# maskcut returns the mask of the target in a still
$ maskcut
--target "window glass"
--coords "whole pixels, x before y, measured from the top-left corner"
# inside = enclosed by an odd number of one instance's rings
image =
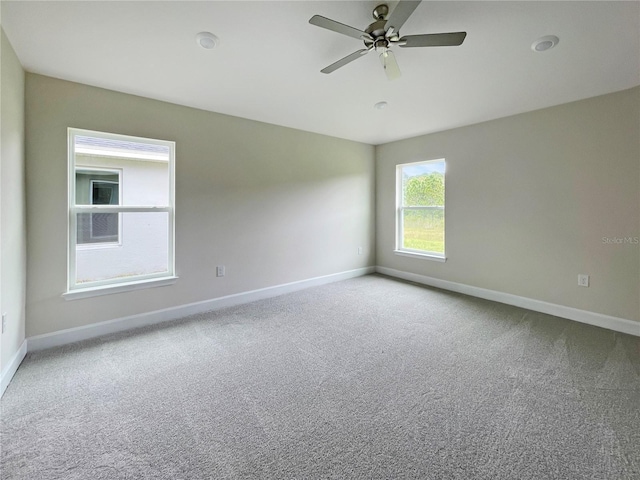
[[[429,161],[398,165],[397,170],[398,199],[397,226],[397,250],[409,253],[418,253],[444,257],[445,245],[445,161],[442,159]]]
[[[106,133],[69,129],[69,141],[70,201],[69,290],[173,276],[173,255],[174,215],[173,196],[174,142],[129,137]]]

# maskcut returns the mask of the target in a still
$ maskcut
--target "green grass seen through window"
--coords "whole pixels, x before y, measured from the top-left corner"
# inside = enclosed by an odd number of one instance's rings
[[[405,211],[404,214],[403,248],[414,249],[443,254],[444,256],[444,218],[442,218],[442,212],[416,211]]]

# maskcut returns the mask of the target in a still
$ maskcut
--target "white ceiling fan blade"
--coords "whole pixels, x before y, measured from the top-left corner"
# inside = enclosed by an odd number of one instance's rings
[[[411,15],[421,2],[421,0],[400,0],[389,16],[385,25],[385,29],[392,26],[394,30],[397,33]]]
[[[361,40],[365,39],[371,39],[370,35],[362,31],[355,28],[338,22],[319,15],[314,15],[309,21],[310,24],[336,32]]]
[[[390,49],[387,49],[381,53],[379,57],[384,69],[387,76],[388,80],[393,80],[399,78],[401,75],[395,56]]]
[[[370,49],[365,49],[359,50],[353,53],[330,65],[321,70],[322,73],[328,74],[363,56],[363,55],[367,53],[372,49],[368,48]]]
[[[414,47],[425,47],[448,46],[458,46],[462,44],[466,36],[466,32],[454,32],[450,33],[431,34],[415,35],[410,35],[400,38],[398,45],[403,48]]]

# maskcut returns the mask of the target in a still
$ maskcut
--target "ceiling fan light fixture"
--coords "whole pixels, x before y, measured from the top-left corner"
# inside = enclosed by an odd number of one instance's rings
[[[531,46],[531,49],[536,52],[543,52],[551,49],[555,47],[559,42],[559,37],[552,35],[549,35],[538,38]]]
[[[394,80],[400,77],[401,73],[399,68],[394,54],[392,50],[386,48],[380,53],[379,57],[385,73],[388,80]]]
[[[210,32],[201,32],[196,35],[196,43],[201,47],[205,49],[212,49],[217,46],[219,42],[219,38],[214,35]]]

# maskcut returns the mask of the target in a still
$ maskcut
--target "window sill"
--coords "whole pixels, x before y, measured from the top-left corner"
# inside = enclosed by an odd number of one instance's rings
[[[171,285],[177,281],[178,277],[175,276],[165,277],[108,285],[71,290],[61,295],[66,301],[119,293],[137,290]]]
[[[432,261],[441,262],[446,262],[447,258],[445,257],[424,253],[415,252],[400,250],[394,250],[395,255],[404,256],[424,259]]]

